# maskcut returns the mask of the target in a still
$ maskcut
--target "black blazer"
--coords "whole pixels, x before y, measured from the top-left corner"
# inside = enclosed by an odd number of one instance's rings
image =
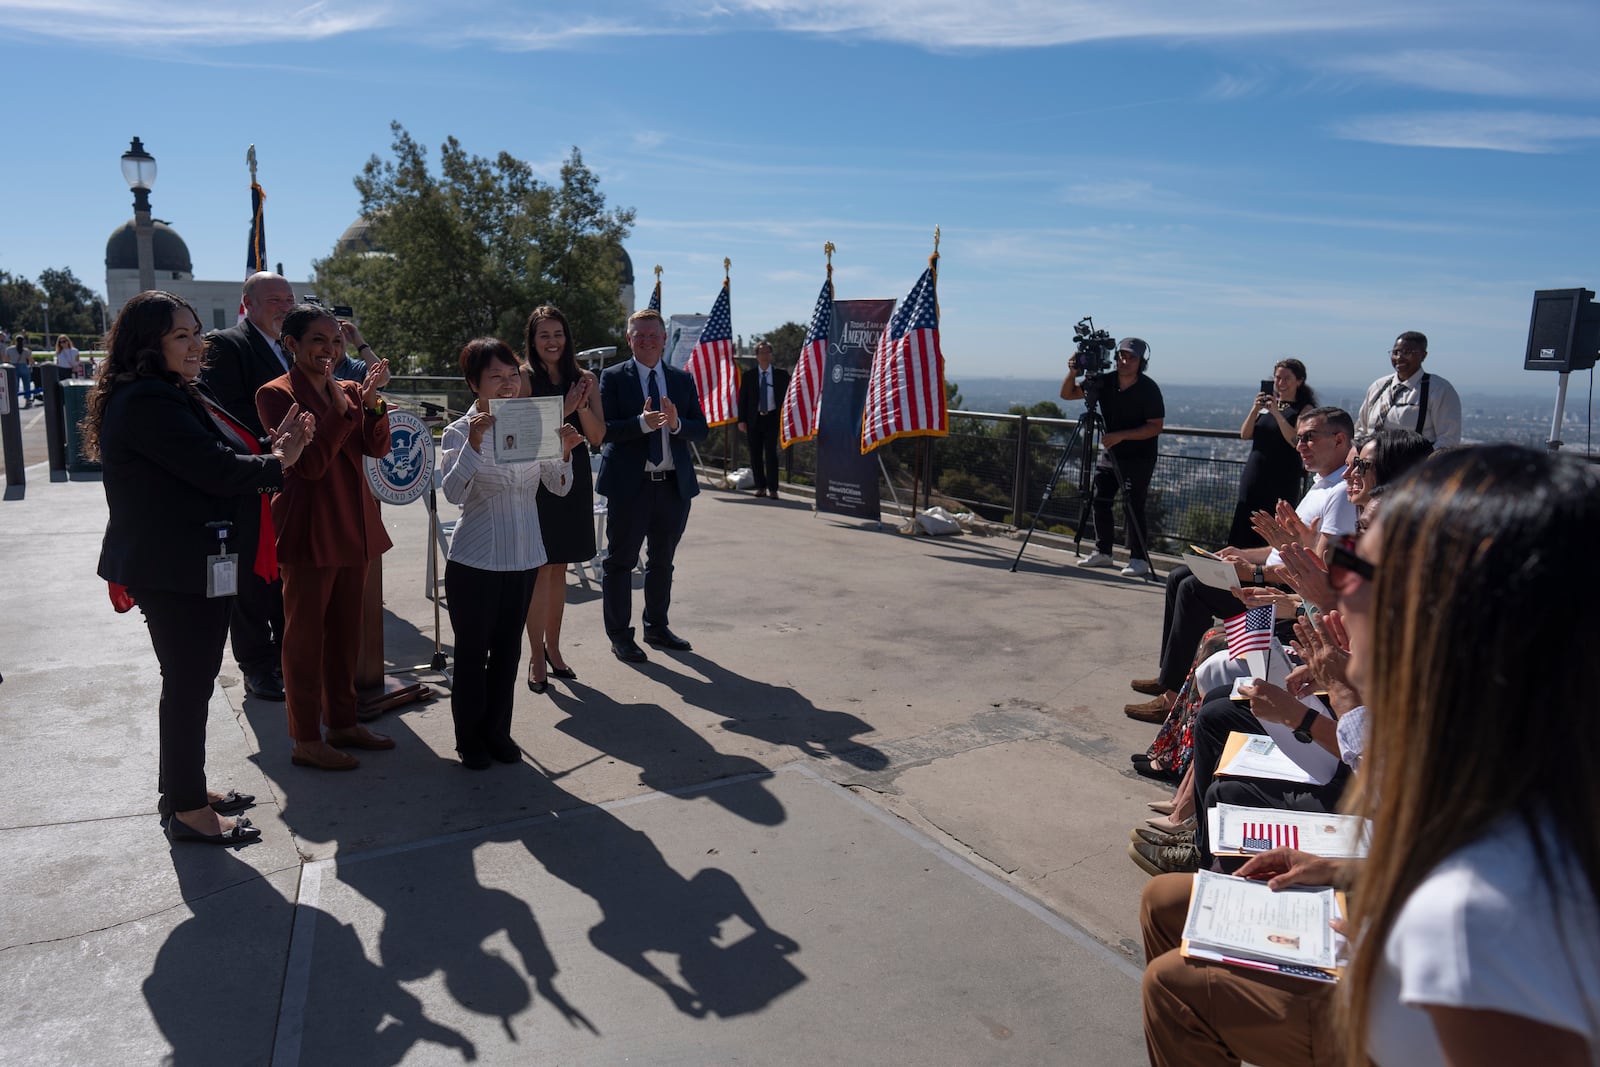
[[[759,388],[760,376],[760,369],[758,365],[755,369],[745,371],[741,379],[739,394],[738,421],[749,423],[759,416],[760,406]],[[774,412],[781,411],[784,397],[790,381],[790,374],[774,365],[771,369],[775,405]]]
[[[271,347],[256,328],[246,320],[230,328],[214,331],[206,336],[206,363],[200,378],[231,415],[260,438],[265,435],[254,401],[258,389],[267,382],[282,376],[286,372]]]
[[[241,573],[252,567],[260,510],[259,495],[282,487],[283,473],[277,458],[236,453],[199,399],[168,379],[150,377],[117,385],[106,406],[100,429],[102,477],[110,514],[97,571],[102,578],[126,586],[204,595],[206,587],[205,557],[216,553],[218,541],[208,522],[227,521],[236,524],[227,549],[239,553]]]
[[[599,377],[602,411],[606,426],[600,475],[595,490],[602,495],[625,500],[639,492],[648,458],[648,440],[638,421],[646,399],[632,358],[604,370]],[[699,490],[689,443],[706,439],[709,430],[692,378],[687,372],[667,366],[664,359],[656,366],[664,375],[667,397],[677,406],[680,425],[679,432],[669,437],[678,490],[683,499],[691,499]]]

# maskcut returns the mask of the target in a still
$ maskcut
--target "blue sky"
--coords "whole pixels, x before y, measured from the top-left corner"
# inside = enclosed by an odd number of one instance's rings
[[[1404,328],[1431,336],[1430,369],[1466,386],[1542,393],[1554,381],[1520,370],[1532,290],[1600,283],[1600,212],[1594,189],[1600,145],[1600,5],[1584,2],[1393,2],[965,0],[608,0],[563,6],[472,0],[447,6],[410,0],[234,5],[153,0],[0,0],[0,28],[7,40],[9,165],[0,168],[0,269],[31,276],[60,265],[102,290],[105,237],[132,214],[117,159],[137,134],[160,163],[153,208],[186,238],[200,278],[230,278],[241,271],[248,212],[247,144],[256,143],[268,202],[268,258],[304,278],[358,211],[351,179],[371,153],[387,157],[392,119],[433,150],[450,133],[478,155],[507,150],[552,176],[571,145],[579,146],[610,201],[639,213],[629,244],[643,301],[654,263],[663,265],[667,312],[707,311],[731,257],[734,330],[747,336],[808,315],[823,273],[822,242],[833,240],[839,297],[904,297],[943,227],[939,286],[950,377],[1060,374],[1077,317],[1149,340],[1158,381],[1254,384],[1284,354],[1305,359],[1314,383],[1363,384],[1385,371],[1388,344]]]

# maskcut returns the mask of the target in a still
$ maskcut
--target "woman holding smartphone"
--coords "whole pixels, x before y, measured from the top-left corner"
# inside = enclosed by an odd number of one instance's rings
[[[1258,547],[1265,542],[1251,527],[1250,515],[1260,510],[1272,511],[1279,500],[1298,501],[1306,472],[1295,448],[1296,422],[1301,411],[1316,405],[1315,393],[1306,383],[1306,367],[1299,359],[1287,358],[1276,362],[1271,380],[1263,380],[1241,427],[1240,436],[1252,444],[1241,478],[1239,496],[1228,538],[1228,545],[1239,548]]]

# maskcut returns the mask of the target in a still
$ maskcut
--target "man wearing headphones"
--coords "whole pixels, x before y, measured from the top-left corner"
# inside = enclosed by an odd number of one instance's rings
[[[1114,567],[1112,553],[1114,529],[1113,502],[1120,487],[1124,493],[1124,503],[1132,519],[1127,537],[1130,560],[1121,572],[1124,576],[1139,577],[1150,574],[1145,511],[1146,496],[1157,458],[1157,439],[1164,426],[1164,401],[1158,385],[1143,373],[1148,365],[1148,343],[1136,337],[1124,337],[1118,344],[1115,370],[1097,377],[1099,408],[1105,427],[1092,483],[1096,551],[1078,562],[1085,567]],[[1064,400],[1078,400],[1086,395],[1078,379],[1079,370],[1076,354],[1068,360],[1068,374],[1059,393]]]

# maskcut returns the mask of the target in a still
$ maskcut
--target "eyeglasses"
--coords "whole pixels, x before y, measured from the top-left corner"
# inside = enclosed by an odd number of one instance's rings
[[[1375,577],[1376,565],[1358,556],[1354,551],[1354,538],[1345,538],[1331,547],[1328,563],[1329,583],[1340,597],[1348,597],[1360,582],[1371,582]]]
[[[1331,436],[1339,432],[1330,430],[1315,430],[1298,433],[1293,440],[1296,445],[1305,444],[1309,443],[1319,436]]]
[[[1387,354],[1392,357],[1397,356],[1415,356],[1420,357],[1426,355],[1426,350],[1421,348],[1411,347],[1397,347],[1390,350]]]

